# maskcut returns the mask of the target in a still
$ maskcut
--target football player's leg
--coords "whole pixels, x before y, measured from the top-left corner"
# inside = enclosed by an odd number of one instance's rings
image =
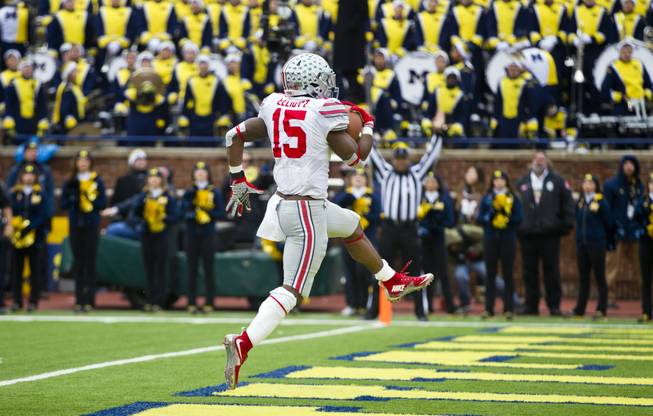
[[[402,271],[397,272],[389,265],[387,261],[381,258],[378,252],[367,238],[360,226],[360,217],[352,211],[327,201],[327,220],[328,234],[330,238],[343,238],[348,252],[355,260],[365,266],[376,278],[390,300],[394,302],[408,294],[426,287],[433,281],[433,274],[429,273],[419,276],[410,276]]]
[[[256,316],[246,330],[241,335],[226,335],[225,340],[228,361],[225,371],[227,382],[232,389],[236,387],[240,367],[247,357],[249,350],[267,338],[302,297],[309,294],[316,274],[325,255],[328,242],[324,201],[283,201],[279,204],[278,213],[281,227],[286,237],[283,260],[284,268],[284,284],[270,292],[268,298],[262,303]]]
[[[374,274],[377,280],[387,280],[391,278],[395,272],[380,256],[376,249],[369,240],[360,226],[360,217],[354,212],[348,209],[343,208],[327,200],[327,220],[328,234],[329,238],[342,238],[346,249],[351,257],[357,262],[361,264],[369,271]]]

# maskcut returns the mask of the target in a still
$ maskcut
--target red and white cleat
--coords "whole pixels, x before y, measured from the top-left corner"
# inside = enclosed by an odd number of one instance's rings
[[[224,370],[226,383],[229,389],[234,389],[237,387],[240,368],[247,358],[247,353],[251,347],[251,343],[245,333],[240,335],[234,334],[227,334],[224,338],[225,349],[227,356],[227,362]]]
[[[379,282],[379,284],[384,290],[389,301],[394,303],[405,296],[411,293],[426,288],[433,280],[435,276],[431,273],[418,276],[411,276],[404,272],[413,261],[409,261],[400,272],[396,272],[394,276],[388,280]]]

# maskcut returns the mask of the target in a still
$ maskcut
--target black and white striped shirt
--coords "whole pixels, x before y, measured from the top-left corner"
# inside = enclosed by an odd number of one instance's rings
[[[416,220],[418,207],[422,197],[422,181],[439,157],[442,146],[442,139],[434,135],[426,149],[428,149],[418,163],[410,167],[408,171],[401,173],[395,171],[392,165],[388,162],[373,148],[369,157],[373,167],[374,181],[381,186],[382,207],[385,219],[402,222]]]

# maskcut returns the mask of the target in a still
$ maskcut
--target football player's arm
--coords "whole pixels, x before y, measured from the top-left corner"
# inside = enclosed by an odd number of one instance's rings
[[[231,173],[235,173],[232,168],[237,168],[241,166],[245,142],[254,141],[267,137],[267,130],[264,122],[261,118],[253,117],[239,124],[227,132],[225,136],[225,142],[227,149],[228,160]]]
[[[346,163],[351,166],[355,166],[360,162],[359,147],[356,142],[346,131],[342,130],[343,131],[331,131],[326,138],[330,148]]]

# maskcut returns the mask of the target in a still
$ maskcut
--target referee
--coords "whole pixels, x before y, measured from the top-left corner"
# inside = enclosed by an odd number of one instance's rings
[[[427,146],[427,150],[419,162],[411,166],[408,147],[401,142],[394,150],[390,164],[373,148],[369,159],[372,163],[375,185],[380,187],[383,213],[379,251],[383,258],[394,260],[399,254],[404,264],[414,259],[407,270],[414,275],[421,273],[420,244],[418,233],[417,211],[422,197],[422,181],[431,169],[440,154],[442,143],[442,139],[434,135]],[[421,293],[416,293],[414,296],[416,317],[420,320],[427,320],[427,313],[421,300]],[[366,315],[366,319],[374,319],[378,313],[378,286],[375,286],[371,304]]]

